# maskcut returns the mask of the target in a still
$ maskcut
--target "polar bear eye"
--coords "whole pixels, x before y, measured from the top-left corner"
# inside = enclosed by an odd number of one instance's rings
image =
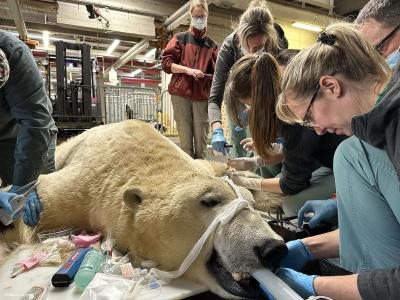
[[[203,199],[202,201],[201,199],[201,204],[206,207],[213,207],[221,203],[221,202],[214,199]]]

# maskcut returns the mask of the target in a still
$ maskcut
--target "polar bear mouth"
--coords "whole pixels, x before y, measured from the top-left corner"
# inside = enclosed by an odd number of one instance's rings
[[[214,251],[211,257],[207,263],[207,267],[209,271],[214,277],[221,286],[225,290],[231,294],[243,298],[247,298],[258,299],[262,298],[262,293],[259,286],[258,282],[254,279],[247,273],[229,273],[223,265],[216,251]]]

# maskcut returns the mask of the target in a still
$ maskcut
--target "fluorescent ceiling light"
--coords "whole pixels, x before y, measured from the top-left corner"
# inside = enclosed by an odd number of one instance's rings
[[[323,29],[319,26],[303,23],[298,22],[294,22],[293,24],[292,22],[292,26],[298,28],[315,32],[321,32],[322,30]]]
[[[46,48],[46,50],[49,46],[49,32],[47,31],[43,31],[42,39],[43,41],[44,48]]]
[[[119,44],[120,42],[121,41],[117,39],[115,40],[114,40],[107,50],[106,52],[107,54],[111,54],[116,48]]]
[[[156,48],[152,48],[154,49],[149,50],[145,55],[146,58],[153,57],[154,57],[154,56],[156,52]]]
[[[143,71],[141,70],[143,69],[138,69],[134,71],[131,73],[131,76],[134,77]]]
[[[130,60],[131,60],[139,53],[149,48],[149,42],[144,39],[142,40],[136,44],[119,58],[119,59],[111,66],[116,70],[122,66]],[[105,74],[109,72],[111,69],[111,67],[108,67],[104,72]]]

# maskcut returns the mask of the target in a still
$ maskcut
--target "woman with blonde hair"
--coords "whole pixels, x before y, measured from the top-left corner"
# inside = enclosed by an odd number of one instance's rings
[[[385,60],[375,48],[362,39],[355,25],[340,23],[329,26],[318,38],[318,42],[308,49],[304,50],[291,61],[282,80],[282,92],[277,105],[277,113],[279,118],[288,123],[296,123],[313,128],[318,134],[333,133],[342,133],[353,136],[344,141],[337,149],[334,159],[334,171],[336,183],[339,229],[329,233],[291,242],[289,253],[277,275],[304,297],[315,295],[323,295],[335,299],[399,299],[400,295],[400,155],[400,67],[395,68],[392,78],[390,69]],[[299,272],[309,260],[334,257],[340,257],[341,266],[354,274],[344,276],[322,277],[305,275]],[[378,104],[378,95],[382,99]]]
[[[271,165],[282,159],[282,172],[275,178],[258,178],[242,176],[242,172],[233,173],[232,178],[235,183],[249,189],[280,193],[284,193],[283,208],[286,216],[297,215],[298,211],[308,199],[329,199],[335,191],[334,179],[332,170],[334,153],[339,144],[347,137],[330,134],[320,136],[313,131],[298,125],[288,125],[278,120],[275,109],[280,89],[280,70],[277,62],[272,55],[266,53],[259,55],[248,55],[238,60],[232,68],[228,81],[228,85],[230,97],[226,98],[227,109],[230,117],[242,127],[241,120],[237,117],[246,105],[249,111],[249,126],[256,151],[267,165]],[[274,143],[278,140],[283,140],[282,154],[275,154]],[[228,160],[228,165],[235,166],[232,162]],[[292,52],[293,56],[297,52]]]
[[[164,50],[162,58],[162,68],[167,73],[173,73],[171,81],[168,87],[174,111],[174,117],[177,127],[181,148],[193,158],[205,158],[206,154],[207,138],[209,130],[208,115],[208,99],[218,51],[218,46],[212,39],[207,36],[207,29],[208,7],[206,0],[193,0],[190,7],[191,23],[190,27],[188,31],[176,34],[169,42]]]
[[[261,0],[255,0],[250,3],[247,9],[241,16],[237,28],[224,40],[217,58],[216,67],[211,89],[208,107],[209,119],[213,133],[211,142],[213,149],[225,154],[225,147],[226,141],[222,127],[221,109],[224,93],[230,70],[234,63],[245,54],[250,54],[266,52],[277,54],[281,48],[287,48],[287,41],[282,30],[279,25],[275,23],[272,15],[265,2]],[[231,138],[234,145],[235,156],[245,156],[243,150],[241,150],[240,141],[246,138],[246,134],[245,130],[234,130],[237,124],[231,124],[228,118],[228,124]]]

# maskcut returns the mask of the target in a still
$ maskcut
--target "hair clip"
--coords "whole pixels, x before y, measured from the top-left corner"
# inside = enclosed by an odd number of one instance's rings
[[[335,46],[334,45],[336,41],[336,36],[332,34],[328,34],[325,32],[323,32],[318,36],[317,41],[317,42],[321,42],[323,44],[331,46]]]

